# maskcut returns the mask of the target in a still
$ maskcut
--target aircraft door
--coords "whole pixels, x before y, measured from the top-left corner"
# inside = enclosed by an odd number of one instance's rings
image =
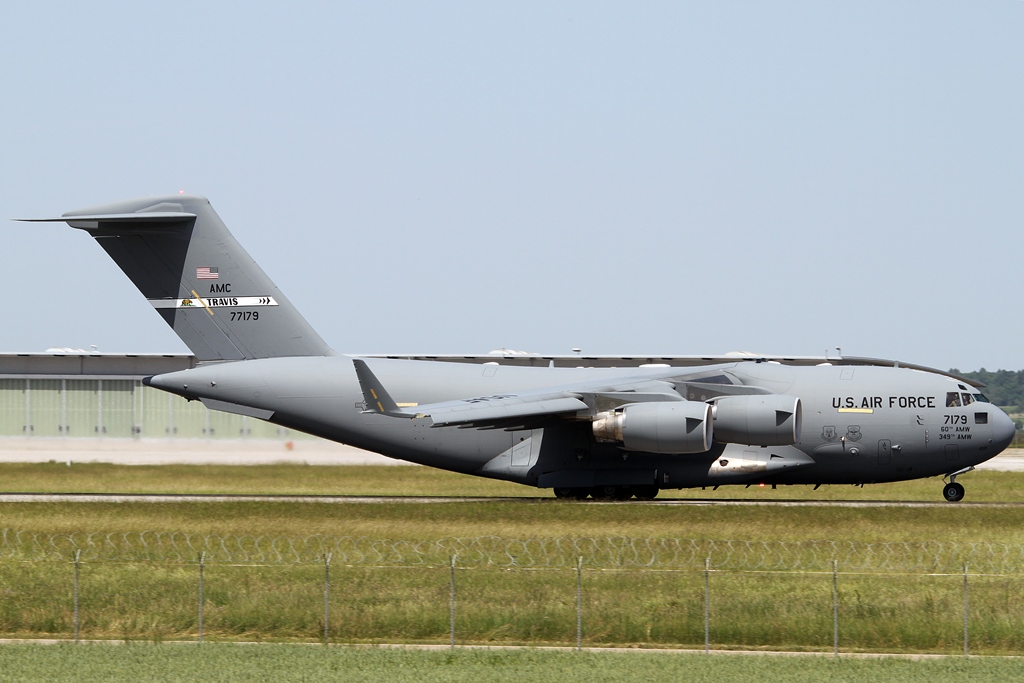
[[[886,465],[890,464],[891,458],[891,440],[887,439],[883,439],[878,441],[878,464],[882,465]]]

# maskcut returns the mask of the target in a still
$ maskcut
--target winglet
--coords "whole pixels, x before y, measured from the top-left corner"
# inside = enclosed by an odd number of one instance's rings
[[[380,382],[370,370],[365,362],[359,359],[352,359],[363,395],[366,407],[363,412],[377,413],[395,417],[414,418],[417,414],[404,411],[399,408]]]

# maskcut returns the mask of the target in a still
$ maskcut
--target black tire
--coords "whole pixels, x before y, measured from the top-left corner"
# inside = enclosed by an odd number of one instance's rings
[[[943,497],[949,502],[957,502],[963,499],[965,494],[965,489],[963,485],[957,482],[953,482],[946,485],[943,490]]]
[[[636,486],[632,489],[637,500],[653,500],[658,495],[659,491],[658,486]]]
[[[614,486],[599,486],[593,488],[591,491],[591,496],[596,500],[612,500],[616,498],[618,491],[618,487]]]
[[[571,488],[561,487],[555,487],[554,490],[554,494],[556,498],[562,499],[566,499],[575,498],[575,490]]]

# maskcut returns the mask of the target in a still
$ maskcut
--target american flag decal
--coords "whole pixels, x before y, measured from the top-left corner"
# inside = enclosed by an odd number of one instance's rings
[[[215,280],[219,279],[219,269],[216,267],[196,267],[196,279],[201,280]]]

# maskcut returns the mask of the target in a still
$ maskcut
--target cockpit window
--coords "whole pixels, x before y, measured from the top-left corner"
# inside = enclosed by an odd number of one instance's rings
[[[959,392],[948,392],[946,399],[946,407],[961,407],[961,400]]]
[[[968,406],[974,402],[972,395],[968,393],[962,393],[963,406]]]
[[[987,403],[991,402],[985,395],[978,393],[973,395],[974,399],[978,402]]]

